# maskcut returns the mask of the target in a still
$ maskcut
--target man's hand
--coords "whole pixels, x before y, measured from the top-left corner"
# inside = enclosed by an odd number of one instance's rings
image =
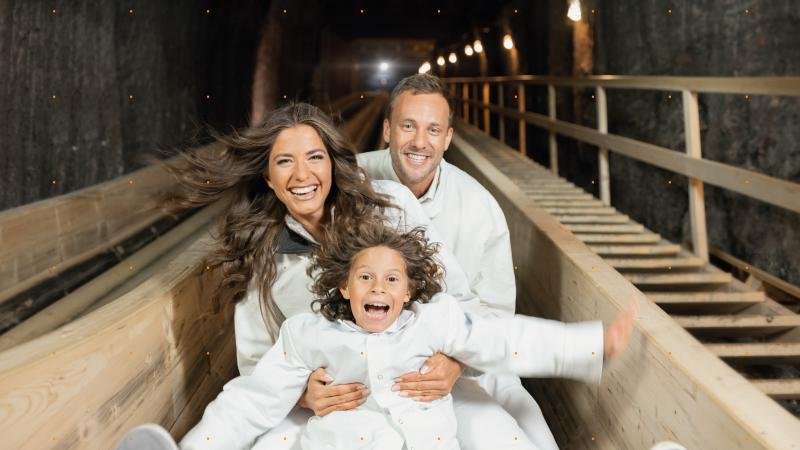
[[[457,361],[441,353],[436,353],[427,360],[419,372],[410,372],[395,379],[395,383],[391,390],[399,391],[399,395],[413,398],[418,401],[429,402],[443,397],[449,394],[454,384],[461,375],[464,366]]]
[[[638,303],[634,299],[628,308],[619,314],[604,333],[604,359],[607,361],[617,357],[623,353],[627,347],[629,342],[634,319],[638,314]]]
[[[301,407],[312,410],[316,416],[324,416],[334,411],[343,411],[352,409],[364,403],[369,393],[369,389],[361,383],[356,383],[330,386],[326,383],[333,381],[323,368],[319,368],[310,375],[305,392],[298,403]]]

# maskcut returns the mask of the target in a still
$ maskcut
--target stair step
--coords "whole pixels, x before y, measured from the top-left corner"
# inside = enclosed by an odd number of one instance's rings
[[[633,244],[646,243],[657,243],[661,241],[661,235],[650,233],[640,233],[638,234],[574,234],[577,238],[586,243],[604,243],[611,244],[622,243],[626,244],[629,243]]]
[[[534,193],[529,193],[528,196],[537,202],[541,200],[543,201],[552,200],[564,200],[568,201],[577,200],[592,200],[594,197],[590,194],[571,194],[573,193],[563,194],[558,193],[556,194],[540,194],[533,192]]]
[[[661,244],[659,245],[590,245],[589,248],[597,254],[601,255],[676,255],[681,251],[680,246],[676,244]]]
[[[731,363],[764,364],[776,364],[795,363],[800,362],[800,343],[774,342],[776,343],[718,343],[706,344],[706,347],[716,355]]]
[[[620,214],[614,215],[592,215],[582,216],[566,215],[552,214],[563,224],[623,224],[629,222],[629,216]]]
[[[703,267],[705,263],[701,258],[689,256],[687,257],[663,258],[606,258],[605,261],[617,270],[645,269],[652,270],[659,269],[670,270],[674,269],[695,268]]]
[[[557,207],[542,207],[551,214],[566,215],[613,215],[618,213],[613,207],[591,207],[579,208],[563,207],[565,208]]]
[[[541,200],[533,199],[538,205],[544,207],[550,207],[589,208],[603,208],[605,207],[601,201],[597,200],[564,200],[560,199],[550,200]]]
[[[649,273],[644,274],[640,273],[633,274],[629,273],[624,274],[625,278],[635,285],[640,287],[645,286],[666,285],[680,286],[702,284],[726,284],[731,282],[732,278],[730,274],[721,272],[713,272],[711,273],[668,273],[664,274],[660,273],[655,274]]]
[[[581,224],[568,224],[564,226],[573,233],[638,233],[645,232],[644,226],[637,224],[602,225],[589,224],[585,225]]]
[[[748,315],[719,315],[697,316],[672,316],[678,324],[694,334],[706,336],[726,336],[730,337],[753,336],[763,336],[787,331],[800,326],[800,315],[780,315],[776,316]]]
[[[705,304],[736,305],[747,306],[757,304],[765,301],[765,295],[761,292],[751,291],[753,292],[647,292],[646,296],[659,305],[690,305]]]
[[[785,400],[800,399],[800,380],[796,379],[768,379],[752,379],[751,382],[761,391],[773,399],[778,400]]]

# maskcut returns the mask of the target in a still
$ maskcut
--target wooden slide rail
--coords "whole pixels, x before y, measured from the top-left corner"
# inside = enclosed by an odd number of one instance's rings
[[[198,420],[208,402],[216,396],[223,384],[237,374],[231,314],[213,309],[211,295],[219,282],[218,275],[201,264],[211,245],[208,222],[222,205],[214,204],[192,216],[202,226],[191,225],[188,238],[161,246],[168,251],[149,264],[142,280],[133,278],[128,281],[137,283],[118,298],[109,298],[118,288],[105,295],[94,292],[91,297],[104,297],[100,306],[51,331],[0,352],[0,429],[4,447],[19,449],[65,448],[112,448],[128,428],[146,422],[161,423],[178,439]],[[99,289],[90,286],[90,291],[107,291],[106,287]],[[113,181],[123,184],[128,178]],[[36,239],[49,239],[44,234]]]
[[[797,359],[797,315],[718,271],[710,270],[702,260],[682,250],[675,251],[666,240],[651,244],[613,242],[615,237],[649,234],[645,228],[619,213],[599,216],[578,211],[555,215],[539,203],[579,196],[585,202],[585,192],[469,125],[459,122],[448,157],[483,183],[499,201],[509,223],[518,287],[518,311],[568,321],[611,318],[633,298],[640,303],[640,314],[631,346],[622,359],[607,366],[600,389],[557,380],[530,383],[563,448],[586,448],[642,449],[664,439],[676,440],[689,448],[791,449],[800,447],[800,421],[771,399],[797,398],[797,380],[747,380],[721,360],[773,363]],[[708,332],[737,336],[766,333],[772,336],[768,341],[743,347],[739,344],[703,344],[679,325],[684,324],[702,338]],[[585,240],[591,236],[622,254],[601,258]],[[669,246],[665,256],[652,249]],[[621,219],[615,223],[599,220],[606,217]],[[642,245],[651,245],[651,251],[640,252]]]
[[[558,151],[556,135],[560,134],[598,147],[599,184],[600,198],[603,204],[610,205],[608,150],[688,177],[692,243],[694,253],[705,261],[709,261],[709,255],[705,216],[704,183],[709,183],[769,203],[796,213],[800,212],[800,184],[702,158],[698,98],[699,93],[800,96],[800,77],[679,77],[595,76],[580,78],[523,75],[500,77],[458,77],[446,79],[454,100],[460,102],[464,120],[479,125],[480,119],[477,110],[481,110],[483,131],[490,133],[490,111],[499,115],[499,138],[505,143],[505,118],[518,119],[519,151],[525,155],[526,123],[549,130],[550,171],[558,175]],[[665,91],[678,91],[682,93],[686,142],[685,155],[656,145],[608,133],[606,89],[641,89]],[[557,85],[596,89],[598,130],[556,119],[556,89]],[[528,83],[547,87],[548,115],[525,111],[525,94]],[[505,86],[516,89],[517,109],[505,107]],[[497,86],[498,105],[490,103],[490,85]],[[477,109],[470,115],[470,105]],[[481,98],[477,96],[481,87]]]

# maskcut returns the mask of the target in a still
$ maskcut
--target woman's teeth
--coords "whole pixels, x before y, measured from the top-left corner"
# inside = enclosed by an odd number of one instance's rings
[[[289,189],[292,194],[299,196],[305,195],[313,192],[317,190],[317,186],[306,186],[308,187],[292,188]]]

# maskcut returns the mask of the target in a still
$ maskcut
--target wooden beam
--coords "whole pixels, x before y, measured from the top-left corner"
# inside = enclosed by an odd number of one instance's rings
[[[619,244],[623,243],[628,244],[657,243],[661,241],[661,235],[650,233],[628,234],[593,234],[575,234],[576,237],[587,244]]]
[[[600,200],[606,205],[610,205],[610,180],[608,160],[608,149],[601,147],[598,150],[598,169],[600,193]],[[596,94],[597,122],[598,133],[608,134],[607,101],[605,88],[601,87],[596,87]]]
[[[665,270],[695,268],[700,268],[705,265],[704,261],[694,256],[673,257],[637,258],[604,258],[607,263],[616,269],[621,271],[630,270]]]
[[[562,207],[544,207],[542,208],[552,214],[561,215],[614,215],[619,213],[614,208],[608,207],[588,207],[584,208]]]
[[[623,275],[634,284],[640,287],[672,285],[674,287],[681,287],[689,285],[717,285],[730,283],[733,280],[729,273],[715,272],[708,273],[642,273],[627,273]]]
[[[503,115],[498,115],[498,133],[500,142],[504,144],[506,143],[505,128],[505,119]],[[505,107],[504,84],[502,83],[497,83],[498,93],[497,91],[498,99],[498,105],[501,107]]]
[[[695,334],[703,336],[727,337],[748,336],[763,336],[775,334],[791,330],[800,326],[800,315],[785,315],[771,316],[743,314],[744,315],[680,316],[672,316],[678,324]]]
[[[526,129],[527,123],[522,117],[518,121],[518,145],[519,153],[523,155],[527,155],[526,134]],[[526,110],[526,105],[525,86],[522,82],[517,85],[517,111],[523,114]]]
[[[764,302],[765,298],[764,294],[760,292],[726,292],[713,291],[709,292],[646,292],[647,297],[660,305],[679,304],[732,304],[751,305]]]
[[[482,83],[482,99],[484,108],[482,108],[483,122],[483,127],[484,131],[487,135],[491,135],[490,122],[490,110],[487,108],[490,103],[490,83]]]
[[[557,207],[564,206],[572,208],[603,208],[604,206],[599,200],[575,200],[562,198],[558,199],[534,199],[538,205],[545,207]]]
[[[607,225],[585,224],[565,224],[565,229],[566,228],[574,233],[638,233],[645,232],[645,229],[643,225],[634,223],[629,224]]]
[[[594,198],[591,194],[558,193],[544,194],[546,193],[539,193],[535,192],[529,194],[529,197],[534,200],[590,200]]]
[[[796,379],[755,379],[750,380],[756,387],[770,397],[776,400],[791,400],[800,399],[800,380]]]
[[[731,363],[744,364],[779,364],[796,363],[800,362],[800,343],[792,342],[788,343],[784,342],[779,342],[769,343],[714,343],[706,344],[706,347],[716,355]]]
[[[681,250],[679,245],[673,244],[662,244],[660,245],[590,245],[589,248],[596,253],[602,256],[605,255],[673,255],[678,254]]]
[[[548,135],[550,163],[550,169],[554,175],[558,175],[558,150],[556,138],[556,134],[554,131],[550,131]],[[551,122],[557,122],[557,103],[555,86],[551,85],[547,85],[548,101],[548,117]]]
[[[704,93],[751,94],[771,95],[800,96],[800,76],[768,77],[686,77],[664,76],[630,76],[604,75],[581,77],[565,77],[530,75],[518,75],[514,76],[476,77],[456,77],[444,79],[445,83],[470,81],[491,82],[512,82],[542,85],[550,85],[594,88],[599,87],[618,89],[636,89],[666,91],[680,91],[687,90]]]
[[[693,252],[699,257],[708,263],[708,243],[705,212],[704,190],[703,181],[690,176],[688,187],[690,220]],[[701,146],[699,111],[697,93],[685,89],[682,94],[683,99],[684,125],[686,148],[686,154],[690,157],[698,160],[702,159]]]
[[[554,217],[563,224],[621,224],[628,223],[631,219],[626,215],[619,214],[611,215],[584,215],[586,216],[571,215],[553,214]]]

